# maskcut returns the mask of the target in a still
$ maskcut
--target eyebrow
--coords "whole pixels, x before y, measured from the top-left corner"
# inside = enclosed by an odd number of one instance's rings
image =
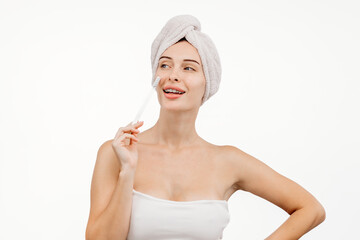
[[[191,59],[184,59],[184,61],[188,61],[197,63],[199,65],[201,64],[195,60]],[[163,56],[159,58],[159,60],[163,58],[166,58],[172,60],[172,58],[167,56]]]

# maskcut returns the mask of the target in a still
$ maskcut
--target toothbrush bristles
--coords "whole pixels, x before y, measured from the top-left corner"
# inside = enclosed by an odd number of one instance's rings
[[[160,80],[160,78],[158,75],[154,82],[153,87],[156,88]]]

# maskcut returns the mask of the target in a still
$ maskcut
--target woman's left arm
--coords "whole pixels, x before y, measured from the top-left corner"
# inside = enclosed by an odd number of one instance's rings
[[[322,205],[318,202],[316,198],[298,184],[275,171],[264,163],[239,149],[232,146],[227,146],[230,154],[229,156],[235,165],[233,169],[237,180],[236,185],[238,189],[250,192],[273,203],[283,209],[290,215],[288,219],[265,240],[285,240],[298,239],[302,236],[325,220],[325,211]]]

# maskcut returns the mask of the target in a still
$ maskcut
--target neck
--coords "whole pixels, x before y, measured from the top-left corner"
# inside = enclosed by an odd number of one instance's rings
[[[174,150],[193,145],[195,143],[200,140],[195,128],[195,123],[198,111],[194,112],[195,111],[172,111],[161,108],[160,113],[159,119],[153,127],[153,138],[156,144],[164,145],[170,149]]]

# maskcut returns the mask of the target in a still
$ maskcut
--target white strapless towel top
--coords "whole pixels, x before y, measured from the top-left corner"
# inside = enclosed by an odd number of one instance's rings
[[[218,240],[223,238],[223,231],[230,221],[230,216],[228,208],[228,202],[225,200],[206,200],[184,201],[173,201],[159,198],[133,190],[133,194],[132,211],[130,221],[130,227],[127,240]]]

